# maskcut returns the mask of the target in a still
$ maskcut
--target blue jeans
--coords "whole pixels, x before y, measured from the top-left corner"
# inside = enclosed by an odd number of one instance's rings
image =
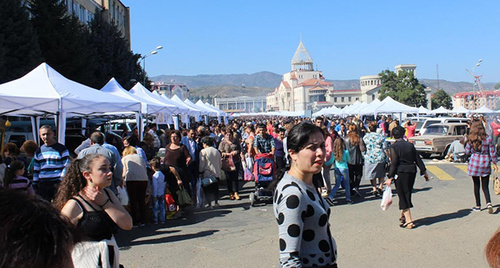
[[[342,175],[343,177],[343,184],[345,191],[346,196],[346,200],[349,201],[351,200],[350,186],[349,177],[349,170],[347,169],[340,169],[336,168],[334,169],[335,179],[335,185],[330,192],[329,196],[328,197],[333,200],[340,186]]]
[[[157,199],[156,202],[153,203],[153,221],[154,223],[158,223],[158,213],[160,213],[160,222],[163,223],[165,222],[165,213],[166,215],[165,206],[165,197],[163,196],[157,196],[156,199]]]

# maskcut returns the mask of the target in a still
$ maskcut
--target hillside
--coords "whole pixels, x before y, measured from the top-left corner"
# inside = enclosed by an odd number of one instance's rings
[[[279,85],[282,76],[271,72],[265,71],[251,74],[230,74],[183,76],[179,75],[162,75],[150,78],[154,81],[184,83],[189,87],[193,96],[216,96],[228,97],[247,96],[264,96],[271,92]],[[470,91],[473,89],[473,84],[468,82],[456,82],[440,80],[438,85],[445,90],[448,94],[452,95],[459,92]],[[359,79],[352,79],[350,80],[327,80],[333,83],[335,89],[352,89],[359,88]],[[423,84],[437,90],[437,80],[433,79],[427,79],[423,78],[418,80]],[[493,90],[494,83],[485,83],[483,86],[485,90]]]

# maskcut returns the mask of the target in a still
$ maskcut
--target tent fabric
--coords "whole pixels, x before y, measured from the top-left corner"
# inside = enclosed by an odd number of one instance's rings
[[[455,114],[459,114],[463,113],[466,114],[470,113],[470,110],[467,109],[462,106],[461,106],[457,108],[452,110],[451,112]]]
[[[195,109],[197,109],[203,112],[203,115],[213,116],[217,116],[217,113],[214,111],[208,109],[204,107],[201,107],[195,104],[188,99],[187,99],[183,102],[187,105]]]
[[[183,113],[187,112],[187,109],[181,108],[174,103],[170,103],[164,99],[162,98],[159,99],[153,95],[150,91],[141,84],[140,83],[136,83],[130,90],[129,92],[135,96],[138,96],[151,102],[161,105],[172,105],[176,107],[170,113],[175,114]]]
[[[203,113],[201,110],[193,108],[185,103],[176,95],[175,95],[170,98],[171,101],[176,103],[176,104],[189,110],[188,114],[191,116],[193,116],[197,117],[202,115]],[[164,94],[162,94],[162,97],[166,99],[168,99],[168,97]]]
[[[210,111],[215,112],[216,116],[222,116],[222,113],[221,112],[216,110],[217,109],[212,108],[209,106],[208,106],[200,100],[198,100],[195,104],[196,106],[201,107],[207,110],[208,111]]]
[[[430,110],[422,106],[418,107],[418,113],[421,114],[429,114],[430,112]]]
[[[65,113],[69,116],[86,116],[97,115],[112,112],[116,113],[136,111],[140,110],[140,102],[111,95],[68,79],[63,76],[47,64],[43,63],[24,76],[16,80],[0,85],[0,114],[25,115],[35,115]]]
[[[342,114],[342,110],[337,107],[334,104],[333,106],[321,109],[321,110],[311,115],[314,117],[321,116],[323,115],[325,116],[332,115],[340,115]]]
[[[228,114],[222,110],[218,108],[213,105],[212,105],[207,102],[204,103],[204,104],[209,107],[219,112],[221,112],[219,113],[223,116],[227,116]]]
[[[141,103],[141,112],[144,113],[153,114],[159,112],[167,112],[172,113],[177,107],[173,105],[160,105],[159,103],[155,103],[142,98],[139,96],[134,95],[130,93],[126,90],[119,84],[115,78],[111,78],[109,82],[102,88],[101,87],[101,92],[104,92],[133,101],[137,101]]]
[[[451,112],[451,111],[447,109],[442,106],[440,106],[440,107],[436,109],[431,111],[430,113],[433,114],[447,114]]]
[[[490,113],[494,113],[496,112],[490,109],[485,106],[483,106],[479,108],[471,111],[471,112],[476,113],[485,114]]]

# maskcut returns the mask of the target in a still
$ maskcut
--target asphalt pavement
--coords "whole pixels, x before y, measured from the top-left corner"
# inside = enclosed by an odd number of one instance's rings
[[[500,196],[494,195],[490,181],[490,192],[494,209],[494,214],[488,214],[487,210],[472,213],[471,208],[475,205],[471,178],[466,174],[466,164],[449,163],[438,160],[425,160],[426,164],[434,179],[428,182],[418,176],[414,191],[412,215],[417,227],[411,230],[403,229],[398,226],[400,213],[398,209],[398,199],[393,190],[394,203],[386,212],[380,209],[380,198],[370,195],[371,188],[366,181],[362,182],[361,191],[364,197],[353,199],[354,204],[346,204],[342,189],[337,194],[336,205],[332,207],[332,214],[330,218],[331,230],[338,246],[338,267],[472,267],[477,268],[488,267],[484,255],[484,247],[491,236],[500,226]],[[148,225],[127,231],[121,231],[116,235],[120,250],[120,262],[127,267],[279,267],[279,251],[277,231],[277,224],[272,211],[272,204],[263,204],[252,208],[248,199],[248,194],[253,191],[253,183],[245,183],[241,192],[242,200],[236,201],[229,200],[227,196],[223,197],[218,208],[190,210],[188,217],[169,221],[163,225]],[[482,194],[483,209],[485,204]],[[220,193],[225,193],[224,187]]]

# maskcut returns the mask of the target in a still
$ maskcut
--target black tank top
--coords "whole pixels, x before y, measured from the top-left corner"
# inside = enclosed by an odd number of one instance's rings
[[[80,195],[77,196],[80,198],[71,198],[79,204],[83,211],[83,216],[78,222],[77,227],[87,240],[94,241],[100,241],[106,239],[111,239],[112,235],[116,232],[117,228],[116,224],[109,216],[104,210],[97,210],[87,201]],[[93,209],[93,211],[87,211],[79,199],[82,199],[87,205]],[[105,188],[104,191],[110,200],[112,202],[108,192]]]

